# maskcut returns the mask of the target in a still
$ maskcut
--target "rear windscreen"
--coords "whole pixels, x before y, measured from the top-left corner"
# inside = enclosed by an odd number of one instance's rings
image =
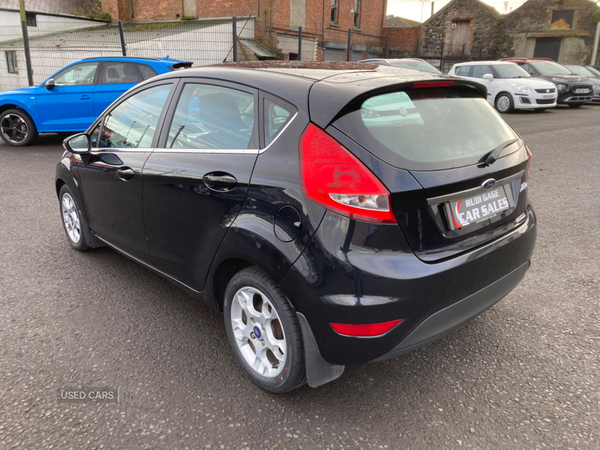
[[[413,170],[439,170],[476,164],[486,155],[503,143],[518,137],[487,101],[471,88],[447,88],[411,89],[372,96],[336,121],[333,125],[338,129],[379,158],[396,167]],[[504,149],[502,157],[519,149],[520,141]]]

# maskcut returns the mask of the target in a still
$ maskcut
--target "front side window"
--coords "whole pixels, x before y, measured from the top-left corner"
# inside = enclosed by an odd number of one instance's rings
[[[483,65],[477,65],[473,67],[473,75],[471,76],[478,78],[483,78],[484,73],[485,74],[493,74],[492,70],[489,66]]]
[[[521,67],[515,64],[498,64],[494,66],[494,68],[500,78],[530,78],[529,73]]]
[[[469,74],[470,66],[458,66],[455,71],[456,75],[463,76],[468,76]]]
[[[17,58],[16,51],[6,51],[5,54],[6,56],[8,74],[9,73],[17,74],[18,72]]]
[[[85,63],[77,64],[66,69],[60,73],[54,78],[55,86],[65,86],[88,85],[93,84],[97,68],[99,63],[97,62],[87,62]]]
[[[144,80],[136,64],[128,62],[122,62],[118,61],[114,62],[105,62],[101,77],[100,84],[109,84],[132,83],[138,83]]]
[[[356,28],[360,28],[361,24],[361,5],[362,1],[360,0],[355,0],[354,9],[354,27]]]
[[[255,111],[254,95],[249,93],[234,89],[214,85],[191,83],[187,83],[182,92],[170,128],[167,144],[167,148],[178,149],[246,149],[254,147],[253,135]]]
[[[339,6],[338,8],[339,2],[339,0],[331,0],[331,16],[330,18],[331,22],[337,24],[338,22],[338,14]]]
[[[571,73],[568,69],[561,65],[557,63],[550,61],[530,61],[530,65],[536,69],[542,74],[569,74]]]
[[[168,84],[150,88],[140,92],[126,99],[115,108],[106,116],[99,147],[108,148],[150,148],[157,126],[163,108],[172,85]]]

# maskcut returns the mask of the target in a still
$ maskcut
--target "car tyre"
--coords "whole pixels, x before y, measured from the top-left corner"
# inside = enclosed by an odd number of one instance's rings
[[[513,100],[511,94],[506,92],[502,92],[496,97],[495,106],[498,111],[502,113],[511,113],[514,109],[514,105]]]
[[[573,103],[569,104],[569,107],[574,108],[578,108],[584,105],[582,104],[584,103],[571,104]]]
[[[87,251],[92,248],[86,240],[86,235],[84,231],[86,226],[82,216],[81,211],[69,189],[64,184],[59,193],[59,201],[62,223],[69,242],[74,249],[81,252]]]
[[[30,116],[23,109],[10,109],[0,113],[0,137],[8,144],[12,146],[26,146],[31,144],[37,139],[38,133],[36,126]]]
[[[304,381],[305,370],[304,347],[301,329],[295,311],[278,285],[264,272],[255,266],[239,271],[230,281],[225,292],[224,307],[224,319],[228,338],[236,358],[253,382],[262,388],[273,393],[286,393],[302,385]]]

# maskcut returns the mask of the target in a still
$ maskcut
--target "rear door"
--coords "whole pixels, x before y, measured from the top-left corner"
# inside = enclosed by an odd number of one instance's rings
[[[258,92],[240,85],[200,79],[184,79],[179,87],[161,134],[159,145],[149,158],[143,170],[144,184],[144,215],[151,257],[154,266],[196,290],[201,290],[214,255],[229,226],[237,215],[246,197],[251,174],[258,154]]]
[[[450,86],[403,90],[374,96],[363,102],[360,108],[350,112],[339,119],[328,130],[345,146],[358,155],[365,150],[382,162],[370,167],[391,192],[393,209],[399,225],[414,253],[423,261],[432,262],[451,257],[489,242],[523,223],[526,217],[526,171],[528,166],[529,154],[520,138],[491,106],[469,87]],[[496,158],[486,159],[495,150]]]
[[[94,92],[93,101],[95,114],[99,115],[115,100],[121,95],[138,83],[145,80],[137,64],[129,61],[104,61],[100,68],[98,80],[98,84]]]

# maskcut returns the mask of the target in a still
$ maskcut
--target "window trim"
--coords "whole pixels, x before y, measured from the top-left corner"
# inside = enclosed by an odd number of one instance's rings
[[[167,153],[182,153],[245,154],[258,154],[260,150],[259,129],[258,129],[260,118],[259,111],[260,107],[259,102],[259,91],[240,84],[212,79],[207,78],[189,77],[184,78],[180,78],[177,87],[172,91],[173,95],[171,99],[162,122],[158,140],[154,146],[154,152]],[[203,84],[232,89],[247,93],[254,96],[254,129],[252,133],[253,143],[254,148],[248,149],[201,149],[191,148],[175,149],[166,147],[171,125],[173,119],[182,93],[187,84]]]
[[[98,147],[90,149],[93,154],[109,152],[145,152],[152,151],[156,148],[160,135],[162,132],[165,116],[169,109],[175,91],[179,83],[179,79],[167,79],[134,88],[130,91],[128,91],[126,96],[120,98],[119,104],[114,104],[108,109],[85,131],[90,137],[96,127],[100,125],[99,136],[103,136],[105,118],[115,109],[128,99],[144,90],[149,89],[163,85],[171,85],[170,91],[165,102],[163,109],[159,118],[157,129],[152,139],[151,147],[145,148],[100,148]],[[100,139],[97,140],[99,144]]]
[[[7,72],[10,74],[18,74],[18,59],[17,52],[14,50],[8,50],[4,52],[6,53],[5,54],[7,66]],[[11,72],[11,64],[13,69]],[[10,54],[10,59],[9,57]]]

